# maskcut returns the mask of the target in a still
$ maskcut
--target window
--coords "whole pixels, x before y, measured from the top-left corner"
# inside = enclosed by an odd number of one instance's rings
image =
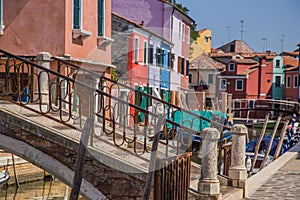
[[[230,46],[230,52],[235,52],[235,46],[236,45],[232,44]]]
[[[185,25],[186,24],[182,23],[182,31],[181,29],[182,33],[182,40],[185,41]]]
[[[208,82],[207,80],[208,84],[214,84],[214,79],[212,78],[214,78],[213,74],[208,74]]]
[[[104,0],[98,0],[98,36],[104,36],[104,9],[105,11],[104,6]]]
[[[290,88],[291,81],[291,77],[289,76],[287,76],[286,83],[286,88]]]
[[[82,4],[81,0],[73,0],[73,29],[81,29],[82,17]]]
[[[220,82],[220,90],[226,90],[227,88],[227,83],[226,79],[221,79]]]
[[[251,99],[249,99],[248,102],[248,108],[252,108],[251,109],[255,108],[255,100]]]
[[[190,27],[188,25],[187,30],[187,43],[190,44]]]
[[[148,45],[148,44],[145,40],[144,43],[144,64],[147,64],[147,57],[148,51],[147,53]]]
[[[148,63],[153,64],[154,60],[153,59],[154,52],[154,48],[152,44],[151,45],[150,43],[149,48]]]
[[[275,63],[275,67],[278,68],[280,67],[280,60],[276,60]]]
[[[181,33],[182,35],[181,29],[181,25],[182,27],[181,22],[179,22],[179,38],[181,38]]]
[[[134,46],[135,44],[134,55],[134,61],[138,61],[139,57],[139,38],[136,37],[135,39],[135,43]]]
[[[209,43],[209,37],[205,36],[205,42],[206,44]]]
[[[235,64],[233,63],[229,63],[228,70],[229,71],[235,71]]]
[[[156,51],[156,56],[157,66],[162,67],[163,65],[163,50],[159,48],[157,48]]]
[[[280,87],[281,85],[281,76],[275,76],[275,87]]]
[[[193,83],[192,82],[192,74],[187,75],[189,76],[189,84]]]
[[[238,91],[242,91],[243,89],[243,82],[245,81],[241,80],[236,80],[236,84],[235,87],[236,85],[235,90]]]
[[[296,88],[298,87],[298,75],[294,75],[293,83],[293,87]]]

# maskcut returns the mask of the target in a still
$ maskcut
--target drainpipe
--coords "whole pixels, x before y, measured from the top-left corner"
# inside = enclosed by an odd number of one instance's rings
[[[173,5],[173,8],[171,16],[171,42],[173,42],[173,16],[175,11],[175,7]]]

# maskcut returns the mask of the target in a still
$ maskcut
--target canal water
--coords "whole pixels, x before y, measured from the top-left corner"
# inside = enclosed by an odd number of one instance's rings
[[[63,183],[60,181],[56,179],[52,180],[38,181],[33,182],[29,182],[24,184],[20,184],[19,188],[17,190],[15,186],[16,185],[3,186],[0,190],[0,200],[69,200],[70,192],[71,192],[71,188],[67,186]],[[84,200],[84,198],[80,196],[79,200]]]

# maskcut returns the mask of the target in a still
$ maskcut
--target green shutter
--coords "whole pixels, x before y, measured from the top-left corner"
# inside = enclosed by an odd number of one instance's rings
[[[147,42],[144,42],[144,64],[148,63],[147,62]]]
[[[79,10],[81,10],[80,5],[81,7],[81,0],[73,0],[73,29],[80,29],[80,22],[81,14],[80,16],[81,11]]]
[[[153,45],[149,45],[149,51],[148,60],[150,61],[147,61],[151,64],[153,64],[153,54],[154,52]]]
[[[104,35],[103,30],[104,32],[104,0],[98,0],[98,36],[102,36]]]
[[[2,12],[2,8],[3,10],[2,5],[2,0],[0,0],[0,24],[1,26],[3,22],[2,21],[2,16],[3,18]]]

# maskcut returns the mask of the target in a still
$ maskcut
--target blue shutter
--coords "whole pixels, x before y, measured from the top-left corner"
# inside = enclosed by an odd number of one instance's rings
[[[81,7],[81,3],[80,1],[82,0],[73,0],[73,29],[80,29],[80,20],[81,16],[80,15],[81,11],[79,10],[81,10],[80,5]]]
[[[103,31],[104,27],[104,0],[98,0],[98,36],[101,36],[105,35],[103,33],[104,29]]]

